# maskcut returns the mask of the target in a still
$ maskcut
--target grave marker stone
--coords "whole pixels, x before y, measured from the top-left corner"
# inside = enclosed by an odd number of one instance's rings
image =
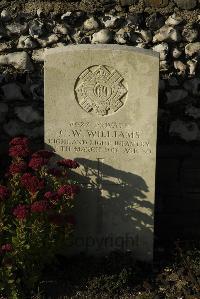
[[[75,159],[82,165],[77,171],[76,177],[82,185],[82,191],[80,195],[75,201],[75,214],[77,221],[75,232],[69,251],[74,254],[83,251],[94,254],[104,254],[117,249],[124,251],[131,250],[138,259],[151,261],[153,256],[154,207],[157,124],[158,88],[159,74],[159,58],[157,53],[147,50],[124,46],[112,45],[80,45],[57,49],[46,50],[45,68],[45,141],[47,148],[53,148],[59,157]]]

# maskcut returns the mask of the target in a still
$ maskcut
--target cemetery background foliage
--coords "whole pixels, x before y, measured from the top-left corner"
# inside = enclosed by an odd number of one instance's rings
[[[155,227],[156,227],[155,237],[157,241],[169,244],[169,240],[175,240],[176,238],[195,239],[199,237],[199,217],[200,205],[199,201],[200,159],[199,148],[200,132],[200,108],[199,99],[200,93],[199,64],[200,42],[200,4],[198,0],[155,0],[150,1],[146,0],[56,1],[13,1],[1,0],[0,5],[1,13],[0,34],[0,149],[1,173],[6,166],[5,153],[8,147],[8,143],[11,138],[22,134],[30,138],[35,149],[40,149],[43,144],[44,129],[43,108],[43,72],[44,52],[46,48],[63,47],[69,44],[94,43],[114,43],[122,45],[136,46],[154,50],[160,52],[160,76],[159,97],[157,170]],[[171,277],[163,287],[172,291],[171,286],[181,279],[174,276],[174,268],[169,270]],[[188,272],[191,280],[190,285],[195,283],[187,266],[191,262],[187,260],[179,274]],[[105,283],[105,277],[103,273],[101,283],[95,282],[97,294]],[[195,274],[199,273],[197,257],[192,266]],[[111,277],[109,282],[115,280],[115,285],[120,282]],[[149,285],[143,285],[149,294]],[[166,271],[161,281],[165,281]],[[190,295],[196,293],[192,290]]]

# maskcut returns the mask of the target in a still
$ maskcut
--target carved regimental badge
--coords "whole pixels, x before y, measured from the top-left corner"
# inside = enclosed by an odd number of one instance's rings
[[[124,104],[126,99],[126,95],[128,91],[124,84],[124,78],[119,74],[120,73],[111,67],[99,65],[90,67],[83,72],[78,78],[75,85],[75,92],[76,98],[80,106],[86,111],[90,113],[95,113],[101,116],[109,115],[119,110]]]

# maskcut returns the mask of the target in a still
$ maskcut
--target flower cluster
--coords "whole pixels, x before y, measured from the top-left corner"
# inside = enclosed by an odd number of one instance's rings
[[[9,144],[9,155],[12,159],[5,175],[2,179],[0,186],[0,224],[1,228],[0,257],[0,286],[1,284],[1,273],[8,276],[2,278],[5,281],[9,280],[13,281],[12,286],[16,287],[15,282],[21,279],[20,286],[24,286],[27,284],[28,289],[33,282],[32,276],[38,277],[38,268],[40,273],[44,270],[46,261],[46,256],[53,258],[61,252],[66,246],[75,224],[75,220],[72,211],[75,202],[72,200],[79,191],[78,185],[69,180],[68,170],[77,168],[80,165],[75,161],[68,159],[59,161],[54,168],[49,168],[56,163],[50,160],[55,154],[46,150],[42,150],[32,153],[29,147],[29,140],[25,137],[16,137]],[[29,280],[26,274],[30,267],[30,263],[37,264],[36,273],[32,273]],[[6,298],[13,298],[13,293],[9,288]],[[9,266],[14,278],[11,279],[10,272],[3,271]],[[24,259],[25,256],[29,256],[29,259]],[[19,294],[23,293],[21,287]]]
[[[9,170],[9,174],[13,175],[18,174],[24,173],[27,169],[27,163],[23,161],[17,161],[19,162],[14,162],[10,165]]]
[[[12,245],[9,243],[5,244],[4,243],[1,247],[1,250],[5,252],[8,252],[12,251]]]
[[[22,186],[26,188],[31,194],[35,194],[38,191],[44,189],[44,180],[39,180],[38,177],[35,176],[30,173],[25,173],[21,178],[21,182]]]
[[[29,214],[29,206],[21,204],[19,204],[19,205],[15,207],[13,211],[13,215],[19,220],[25,220]]]
[[[38,201],[35,201],[31,206],[31,212],[34,213],[39,213],[47,211],[49,208],[49,204],[47,200],[42,200]]]
[[[50,203],[54,205],[58,203],[60,199],[60,197],[57,192],[56,192],[49,191],[45,193],[44,196]]]
[[[79,163],[73,160],[67,159],[63,159],[65,160],[61,160],[57,162],[57,165],[62,166],[68,168],[75,169],[79,167],[80,166]]]
[[[53,156],[55,154],[49,151],[44,150],[40,150],[33,154],[29,163],[29,167],[36,171],[41,169],[44,166],[48,164],[49,161]]]
[[[28,138],[24,137],[16,137],[12,139],[9,144],[10,147],[18,145],[21,145],[28,148],[29,146],[29,142]]]
[[[59,188],[57,192],[59,196],[64,196],[64,195],[69,197],[73,197],[80,192],[80,189],[78,185],[67,184],[69,185],[64,185]]]
[[[23,158],[28,157],[30,153],[29,146],[29,142],[27,138],[25,137],[15,137],[9,144],[10,146],[9,151],[9,155],[13,158]]]
[[[28,166],[34,170],[36,170],[36,171],[41,169],[43,166],[47,165],[48,161],[49,160],[41,157],[32,157],[28,165]]]

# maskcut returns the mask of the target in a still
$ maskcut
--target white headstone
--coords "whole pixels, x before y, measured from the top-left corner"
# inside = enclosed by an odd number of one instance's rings
[[[53,148],[60,158],[69,158],[77,160],[81,165],[77,175],[79,181],[82,185],[82,191],[75,201],[75,214],[77,222],[73,242],[69,250],[73,254],[83,251],[90,254],[106,254],[112,250],[132,251],[139,260],[151,261],[153,256],[154,209],[157,124],[158,86],[159,78],[159,57],[157,53],[147,50],[124,46],[110,45],[77,45],[64,48],[47,50],[45,61],[45,142],[47,146]]]

